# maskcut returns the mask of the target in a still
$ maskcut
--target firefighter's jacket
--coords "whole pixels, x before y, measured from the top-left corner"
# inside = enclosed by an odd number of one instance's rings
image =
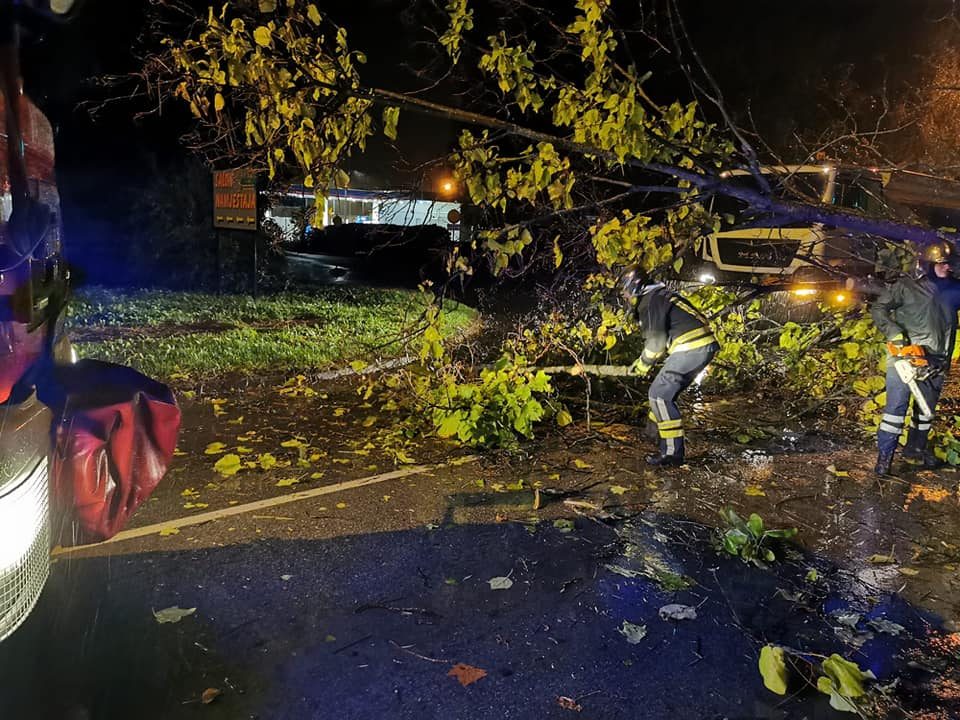
[[[644,338],[644,347],[640,360],[644,365],[651,366],[665,355],[699,348],[716,342],[708,322],[701,313],[692,306],[689,301],[658,283],[647,287],[638,300],[635,310],[635,317]]]
[[[927,276],[918,279],[903,278],[885,288],[871,308],[871,314],[875,324],[888,341],[903,345],[921,345],[928,353],[948,359],[952,354],[957,326],[957,314],[935,284]]]

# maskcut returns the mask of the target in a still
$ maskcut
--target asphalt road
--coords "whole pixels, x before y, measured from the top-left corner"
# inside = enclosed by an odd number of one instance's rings
[[[845,652],[839,635],[821,613],[803,610],[794,595],[813,560],[799,557],[768,572],[710,553],[708,533],[697,525],[651,515],[617,530],[582,517],[568,533],[547,523],[531,528],[518,523],[447,526],[309,540],[267,539],[253,543],[192,551],[136,554],[59,562],[36,613],[0,649],[0,717],[5,719],[252,718],[279,720],[394,718],[482,720],[488,718],[720,719],[844,717],[829,708],[826,697],[810,691],[786,701],[763,688],[756,664],[760,641],[782,642],[814,653]],[[910,640],[878,634],[861,647],[860,663],[883,679],[904,671],[902,659]],[[884,617],[922,635],[931,619],[892,596],[865,603],[865,617]],[[604,566],[640,569],[651,559],[696,582],[690,589],[670,593],[645,577],[626,578]],[[823,583],[810,604],[838,609],[859,595],[844,577],[820,562]],[[661,620],[658,609],[672,602],[696,607],[697,619]],[[465,687],[449,672],[458,662],[484,670],[486,675]],[[197,610],[177,623],[157,623],[152,611],[174,606]],[[619,631],[625,621],[646,627],[646,637],[633,645]],[[508,576],[513,586],[496,590],[487,581]],[[208,705],[199,700],[208,687],[222,693]],[[572,698],[582,710],[563,708],[560,697]]]

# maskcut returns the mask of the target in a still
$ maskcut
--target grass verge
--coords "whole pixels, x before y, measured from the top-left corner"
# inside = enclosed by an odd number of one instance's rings
[[[75,344],[81,357],[96,358],[129,365],[154,378],[169,379],[182,375],[197,380],[227,373],[263,370],[309,370],[342,365],[353,360],[395,356],[416,350],[403,341],[415,324],[425,304],[418,293],[401,290],[361,288],[324,288],[311,292],[288,292],[255,299],[247,296],[144,290],[127,292],[99,289],[84,290],[74,298],[68,311],[69,327],[80,331],[85,339]],[[476,311],[458,303],[447,303],[443,331],[447,338],[462,332],[478,317]],[[96,328],[112,329],[107,339],[95,340]]]

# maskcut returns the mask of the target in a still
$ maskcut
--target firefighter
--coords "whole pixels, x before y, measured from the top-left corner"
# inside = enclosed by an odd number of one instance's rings
[[[684,297],[667,289],[663,283],[653,281],[639,265],[628,267],[621,277],[620,287],[622,300],[631,308],[644,339],[642,355],[631,366],[631,373],[645,377],[657,362],[666,355],[666,360],[649,387],[650,418],[656,425],[659,438],[659,452],[647,458],[647,463],[654,466],[677,466],[683,464],[685,448],[682,420],[676,401],[679,394],[687,388],[708,365],[719,348],[708,322]]]
[[[928,448],[928,437],[934,418],[934,412],[950,365],[957,327],[957,312],[960,307],[960,281],[952,276],[951,266],[955,258],[955,250],[947,241],[941,241],[924,247],[918,265],[918,277],[903,277],[885,289],[873,305],[871,313],[875,324],[888,341],[888,351],[886,363],[886,401],[878,432],[878,456],[874,472],[879,476],[890,474],[894,454],[903,431],[912,393],[919,392],[927,406],[925,411],[914,398],[911,423],[902,455],[908,462],[921,465],[926,469],[935,469],[942,464]],[[913,391],[897,369],[898,361],[912,365],[916,371]]]

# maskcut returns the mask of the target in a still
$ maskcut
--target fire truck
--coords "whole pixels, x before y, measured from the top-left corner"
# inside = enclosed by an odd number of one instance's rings
[[[33,610],[48,578],[53,516],[70,528],[71,537],[96,541],[115,533],[162,478],[173,452],[181,415],[170,390],[129,368],[93,361],[77,361],[63,330],[63,310],[66,303],[69,274],[61,255],[60,203],[55,180],[54,137],[49,121],[23,91],[19,65],[19,41],[22,28],[41,33],[45,23],[63,21],[74,8],[74,0],[0,0],[0,217],[0,641],[16,630]]]

